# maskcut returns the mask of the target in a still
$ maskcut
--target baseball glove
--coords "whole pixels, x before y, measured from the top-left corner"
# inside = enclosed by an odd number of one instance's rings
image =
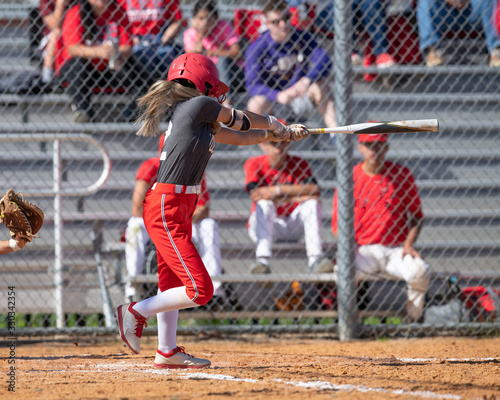
[[[24,200],[24,196],[19,192],[17,194],[10,188],[0,200],[0,223],[4,223],[9,230],[12,237],[21,238],[31,242],[34,237],[40,237],[35,235],[40,229],[44,221],[44,214],[42,210],[32,203]]]
[[[279,298],[276,296],[273,297],[274,302],[278,310],[287,311],[295,311],[302,310],[303,306],[303,290],[299,282],[293,281],[290,288],[284,295],[284,296]]]

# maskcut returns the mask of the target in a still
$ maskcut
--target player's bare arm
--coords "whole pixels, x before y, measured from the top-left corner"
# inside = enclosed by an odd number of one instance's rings
[[[0,255],[11,253],[21,249],[26,245],[27,241],[26,239],[18,238],[15,237],[9,240],[1,241],[0,242]]]
[[[262,143],[268,141],[295,141],[308,137],[308,132],[304,125],[295,125],[287,126],[278,121],[275,117],[266,115],[260,115],[247,111],[243,111],[226,107],[222,107],[217,120],[227,126],[220,129],[215,136],[215,141],[220,143],[236,145],[250,145]]]
[[[304,184],[302,185],[278,185],[274,186],[275,191],[279,192],[279,197],[288,201],[295,200],[295,198],[299,199],[304,196],[309,198],[313,197],[317,197],[321,194],[319,188],[317,184]]]
[[[412,218],[409,223],[410,223],[410,229],[407,237],[403,245],[403,249],[402,258],[406,255],[411,255],[412,257],[423,258],[420,254],[414,247],[414,245],[417,240],[423,224],[423,219]]]
[[[54,11],[42,18],[44,24],[51,30],[53,30],[60,27],[64,18],[64,14],[70,0],[57,0],[56,2]]]
[[[192,223],[197,223],[206,218],[209,216],[209,208],[208,204],[204,204],[206,205],[197,206],[193,214],[192,219]]]
[[[172,42],[177,34],[178,34],[182,26],[182,21],[178,20],[180,21],[175,21],[171,22],[165,31],[161,39],[163,45],[164,44],[168,44]]]
[[[143,179],[138,179],[136,181],[132,197],[132,216],[142,218],[143,208],[142,204],[147,192],[151,185]]]
[[[221,110],[217,119],[220,122],[233,129],[238,130],[245,131],[245,124],[250,124],[249,129],[270,129],[270,123],[268,117],[250,112],[245,110],[244,111],[224,106],[221,109]]]
[[[318,186],[314,184],[308,184],[306,185],[282,185],[264,186],[253,189],[250,193],[250,199],[255,202],[261,200],[272,200],[276,202],[296,202],[300,203],[312,198],[318,198],[320,192]]]

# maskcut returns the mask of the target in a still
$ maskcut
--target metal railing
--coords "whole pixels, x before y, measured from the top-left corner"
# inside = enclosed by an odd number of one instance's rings
[[[65,324],[65,320],[63,296],[63,280],[62,276],[63,266],[63,207],[62,200],[64,196],[85,196],[96,192],[104,186],[108,180],[111,173],[111,160],[108,151],[104,145],[88,134],[48,134],[24,133],[22,134],[4,134],[0,135],[0,142],[26,142],[30,141],[45,142],[53,142],[53,183],[52,188],[43,189],[35,191],[30,191],[27,187],[22,193],[27,197],[54,197],[54,275],[57,327],[62,328]],[[71,142],[84,142],[89,143],[98,149],[103,161],[103,169],[101,174],[97,180],[91,185],[84,187],[63,188],[62,168],[61,141]],[[109,323],[113,320],[109,316]]]

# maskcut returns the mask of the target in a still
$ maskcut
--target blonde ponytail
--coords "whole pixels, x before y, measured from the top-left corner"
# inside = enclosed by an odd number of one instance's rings
[[[199,96],[203,95],[198,89],[190,88],[173,81],[160,80],[154,83],[145,95],[137,101],[141,111],[138,121],[142,126],[137,133],[137,135],[147,137],[156,136],[160,133],[159,129],[160,123],[170,109],[174,108],[177,101],[184,101]]]

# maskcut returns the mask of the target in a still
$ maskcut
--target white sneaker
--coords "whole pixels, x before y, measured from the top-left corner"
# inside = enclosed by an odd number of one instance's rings
[[[117,308],[118,325],[121,338],[125,343],[135,354],[139,354],[140,350],[140,340],[142,336],[143,327],[147,325],[145,316],[144,317],[132,308],[137,302],[133,302],[128,305],[122,305]]]
[[[271,272],[269,266],[259,261],[257,261],[253,263],[250,269],[250,273],[253,274],[270,274]]]
[[[330,273],[334,271],[334,265],[332,261],[330,259],[326,258],[321,258],[313,263],[308,269],[309,274],[310,273]]]
[[[177,347],[168,353],[164,353],[157,349],[157,351],[154,363],[154,367],[158,368],[179,369],[198,369],[208,367],[212,364],[210,361],[206,359],[197,358],[193,356],[188,354],[184,352],[184,347]]]

